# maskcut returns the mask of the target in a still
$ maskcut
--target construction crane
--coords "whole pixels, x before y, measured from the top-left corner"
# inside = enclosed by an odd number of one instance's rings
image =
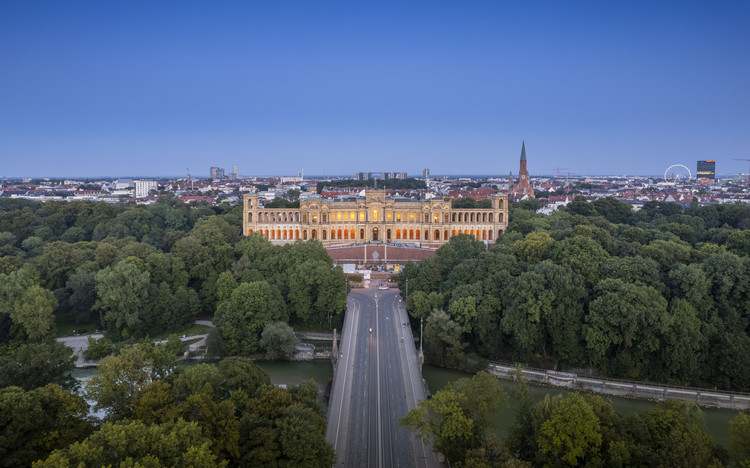
[[[734,160],[745,161],[747,161],[749,165],[748,174],[747,185],[749,185],[750,187],[750,159],[736,158],[734,158]]]
[[[563,170],[568,170],[568,168],[565,168],[557,167],[552,169],[555,170],[556,174],[556,178],[558,178],[559,180],[560,175],[560,171]]]

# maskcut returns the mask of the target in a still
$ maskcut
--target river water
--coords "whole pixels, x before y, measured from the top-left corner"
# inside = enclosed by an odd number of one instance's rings
[[[311,361],[299,362],[277,361],[255,361],[256,364],[268,373],[274,385],[297,385],[311,378],[313,378],[322,394],[333,377],[332,367],[329,361]],[[736,411],[722,409],[702,408],[706,424],[706,430],[716,441],[726,447],[729,436],[729,422],[737,415]],[[472,377],[469,373],[426,365],[423,369],[423,375],[431,393],[435,393],[448,383],[464,377]],[[603,397],[611,401],[615,410],[623,417],[639,412],[644,412],[655,406],[654,402],[604,395]],[[509,397],[508,405],[502,412],[497,423],[498,435],[505,438],[509,428],[515,423],[515,413],[519,404]],[[569,390],[529,384],[530,395],[534,401],[541,401],[546,395],[569,394]],[[96,369],[78,369],[74,371],[74,376],[81,381],[88,380]],[[498,379],[501,385],[509,396],[513,390],[515,385],[508,380]]]

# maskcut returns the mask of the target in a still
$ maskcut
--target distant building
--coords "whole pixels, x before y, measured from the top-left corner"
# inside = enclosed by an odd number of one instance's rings
[[[697,164],[696,179],[704,179],[715,180],[715,160],[698,160]]]
[[[151,190],[157,190],[158,186],[156,181],[150,180],[135,180],[135,198],[143,198],[148,196]]]
[[[237,180],[238,178],[238,168],[235,164],[235,166],[233,166],[233,180]]]
[[[506,195],[497,193],[491,196],[491,208],[475,209],[452,208],[451,203],[441,197],[430,200],[402,200],[388,196],[386,190],[368,189],[360,196],[342,200],[313,197],[301,201],[299,208],[264,208],[261,203],[261,194],[244,195],[243,234],[248,235],[258,232],[273,241],[320,240],[327,244],[346,244],[356,242],[404,242],[415,241],[438,246],[448,242],[450,238],[459,234],[468,234],[479,240],[492,242],[504,232],[508,224],[508,200]]]
[[[425,179],[429,179],[430,177],[430,172],[429,168],[425,168],[424,170],[423,168],[423,178]]]
[[[533,188],[531,185],[527,169],[527,162],[525,148],[525,142],[523,142],[522,147],[520,161],[519,177],[518,184],[512,187],[511,193],[515,195],[519,198],[526,196],[533,198],[534,194]]]
[[[132,179],[119,179],[113,182],[113,189],[116,190],[121,190],[133,187],[134,183]]]
[[[224,169],[217,167],[211,167],[210,170],[211,179],[214,180],[218,180],[223,179],[225,178],[225,174]]]

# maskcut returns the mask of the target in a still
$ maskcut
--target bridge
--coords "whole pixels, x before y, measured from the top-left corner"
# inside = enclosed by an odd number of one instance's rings
[[[354,290],[350,293],[328,411],[327,441],[335,447],[337,467],[441,467],[436,454],[398,423],[398,419],[406,415],[421,400],[425,399],[425,392],[415,347],[404,304],[396,290],[375,289],[374,284],[372,289]]]

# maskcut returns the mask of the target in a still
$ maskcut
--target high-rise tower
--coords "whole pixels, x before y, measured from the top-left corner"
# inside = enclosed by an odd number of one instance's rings
[[[522,145],[520,160],[520,167],[519,171],[518,184],[513,187],[512,193],[519,197],[527,196],[533,198],[534,194],[533,188],[531,185],[527,169],[527,163],[525,147],[525,140]]]

